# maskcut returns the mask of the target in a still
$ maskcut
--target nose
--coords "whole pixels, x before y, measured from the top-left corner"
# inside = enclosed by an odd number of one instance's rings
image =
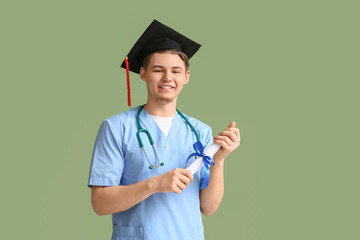
[[[171,81],[172,76],[171,69],[169,70],[165,70],[163,76],[163,80],[169,82],[167,81]]]

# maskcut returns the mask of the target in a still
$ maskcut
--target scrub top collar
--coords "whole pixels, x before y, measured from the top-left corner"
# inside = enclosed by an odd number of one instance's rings
[[[171,143],[173,138],[176,138],[176,129],[178,129],[179,124],[187,124],[178,113],[177,110],[175,115],[167,138],[166,137],[155,121],[147,111],[143,107],[143,109],[140,114],[140,120],[141,124],[145,129],[149,131],[153,138],[155,146],[157,147],[161,147],[162,149],[166,149],[167,147],[167,143]],[[136,108],[136,112],[138,111],[141,106],[140,105]],[[143,136],[146,134],[142,135]]]

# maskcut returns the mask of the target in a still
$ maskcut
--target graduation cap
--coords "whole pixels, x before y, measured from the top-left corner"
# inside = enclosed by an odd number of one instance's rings
[[[171,49],[175,49],[187,55],[189,59],[197,52],[201,45],[156,20],[154,20],[148,27],[145,31],[140,37],[132,48],[121,65],[121,67],[126,69],[127,75],[128,101],[128,105],[131,106],[130,92],[129,71],[139,74],[140,73],[140,69],[143,65],[143,60],[148,56],[157,51]]]

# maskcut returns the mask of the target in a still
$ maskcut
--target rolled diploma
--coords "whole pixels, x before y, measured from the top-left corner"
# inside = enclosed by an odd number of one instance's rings
[[[203,161],[203,157],[198,157],[194,162],[189,165],[186,169],[192,172],[192,174],[194,174],[204,165]],[[209,156],[212,158],[214,155],[221,147],[219,144],[213,143],[211,145],[207,147],[204,151],[205,155]]]

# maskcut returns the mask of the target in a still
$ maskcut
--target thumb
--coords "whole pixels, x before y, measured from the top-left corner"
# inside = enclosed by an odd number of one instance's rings
[[[236,122],[232,121],[228,127],[229,128],[235,128],[236,126]]]

